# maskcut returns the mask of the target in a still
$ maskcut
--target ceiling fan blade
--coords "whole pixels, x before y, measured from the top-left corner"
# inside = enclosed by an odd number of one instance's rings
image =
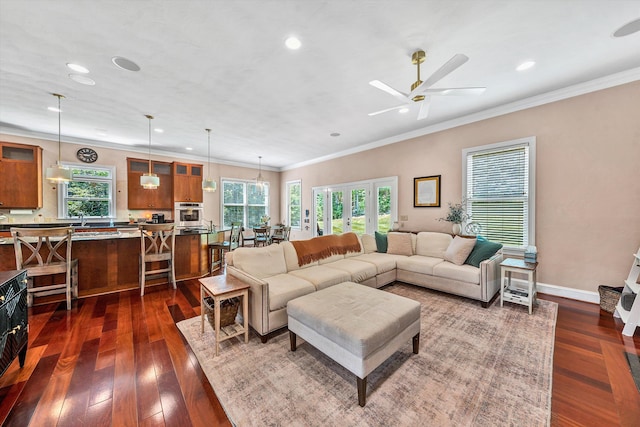
[[[410,101],[406,94],[397,90],[382,82],[378,80],[374,80],[368,83],[371,85],[389,94],[404,102]]]
[[[373,116],[387,112],[395,110],[403,109],[401,108],[407,107],[407,105],[401,105],[395,107],[389,108],[382,110],[370,113],[368,113],[369,116]]]
[[[420,109],[418,113],[417,120],[421,120],[427,117],[428,116],[431,100],[429,96],[425,96],[425,100],[421,101]]]
[[[412,91],[407,97],[412,98],[421,93],[426,89],[430,87],[437,82],[461,66],[469,60],[467,56],[463,54],[456,54],[446,63],[437,70],[428,78],[421,84]]]
[[[442,95],[446,96],[469,95],[478,95],[483,93],[486,89],[486,87],[465,87],[463,88],[450,88],[428,89],[424,90],[422,93],[429,95]]]

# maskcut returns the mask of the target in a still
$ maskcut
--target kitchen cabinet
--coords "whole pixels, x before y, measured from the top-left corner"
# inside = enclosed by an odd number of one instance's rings
[[[172,198],[173,192],[172,164],[167,162],[151,161],[152,172],[158,175],[161,184],[155,189],[145,189],[140,184],[140,178],[143,174],[148,173],[149,165],[149,160],[144,160],[131,158],[127,158],[128,171],[127,176],[128,198],[128,209],[149,210],[149,209],[162,210],[173,210],[173,202]]]
[[[203,170],[203,166],[198,164],[190,164],[175,162],[173,164],[173,194],[174,202],[203,202],[203,192],[202,188]]]
[[[17,208],[32,208],[37,209],[42,207],[43,203],[42,148],[38,146],[19,144],[0,141],[0,209]]]

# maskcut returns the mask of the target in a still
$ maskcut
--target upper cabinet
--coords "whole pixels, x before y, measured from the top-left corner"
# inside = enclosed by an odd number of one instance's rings
[[[173,164],[173,194],[174,202],[203,202],[203,192],[202,188],[203,170],[203,166],[198,164],[191,164],[175,162]]]
[[[159,177],[160,185],[155,189],[145,189],[140,184],[140,177],[149,171],[149,160],[144,160],[131,158],[127,158],[128,172],[127,176],[128,194],[128,209],[132,209],[147,210],[151,209],[162,210],[173,210],[173,202],[172,198],[173,194],[172,164],[167,162],[151,161],[151,170]]]
[[[17,208],[30,208],[37,209],[43,206],[42,148],[38,146],[19,144],[0,141],[0,209]]]

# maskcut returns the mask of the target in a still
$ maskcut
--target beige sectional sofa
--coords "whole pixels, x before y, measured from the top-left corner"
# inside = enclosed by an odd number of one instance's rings
[[[239,248],[226,255],[227,273],[251,285],[249,292],[249,322],[266,343],[268,334],[287,325],[286,303],[293,299],[339,283],[350,281],[372,287],[379,288],[397,280],[403,282],[471,298],[481,301],[485,307],[499,290],[499,265],[503,257],[500,251],[475,267],[471,265],[458,265],[445,260],[445,253],[453,242],[453,237],[447,233],[421,232],[419,233],[389,233],[389,238],[405,243],[394,249],[390,243],[389,253],[377,253],[376,241],[372,235],[357,236],[361,249],[356,252],[326,254],[313,262],[301,265],[294,243],[289,242],[256,248]],[[328,235],[313,238],[315,245],[330,241]]]

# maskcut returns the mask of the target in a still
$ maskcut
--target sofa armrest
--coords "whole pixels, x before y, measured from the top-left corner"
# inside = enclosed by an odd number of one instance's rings
[[[261,335],[266,335],[269,330],[269,324],[268,320],[269,310],[268,294],[269,290],[268,283],[261,279],[255,277],[229,264],[226,268],[228,274],[250,285],[249,292],[249,319],[249,324]]]
[[[480,271],[481,300],[484,302],[489,302],[500,289],[500,264],[503,260],[503,255],[502,251],[499,251],[488,259],[480,263]]]

